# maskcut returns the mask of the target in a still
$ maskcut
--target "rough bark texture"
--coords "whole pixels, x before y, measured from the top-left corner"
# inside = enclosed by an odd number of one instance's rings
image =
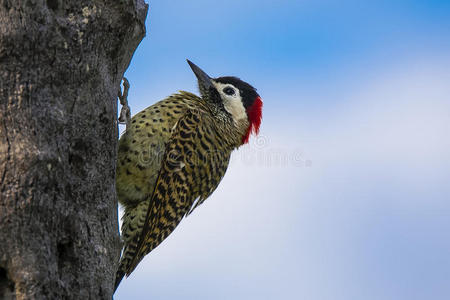
[[[115,189],[115,166],[117,142],[117,94],[121,79],[137,46],[144,36],[147,7],[143,0],[76,0],[72,1],[54,0],[0,0],[0,299],[111,299],[115,273],[120,250]]]

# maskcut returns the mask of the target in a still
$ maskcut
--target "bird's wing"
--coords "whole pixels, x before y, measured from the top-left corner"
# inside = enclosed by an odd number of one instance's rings
[[[189,110],[177,123],[172,135],[167,145],[157,180],[150,200],[145,222],[141,233],[138,237],[136,252],[127,269],[127,276],[132,272],[143,257],[161,243],[175,228],[184,216],[188,214],[206,199],[215,189],[225,173],[230,157],[231,150],[220,151],[217,147],[220,138],[214,130],[204,122],[205,117],[201,112]]]

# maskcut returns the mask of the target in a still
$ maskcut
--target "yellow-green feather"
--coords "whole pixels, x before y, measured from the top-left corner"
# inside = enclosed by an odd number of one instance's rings
[[[216,118],[203,99],[186,92],[180,92],[165,99],[136,114],[132,119],[131,125],[120,139],[117,169],[117,192],[120,203],[124,206],[125,212],[123,217],[122,234],[124,247],[116,280],[116,288],[125,274],[129,275],[146,254],[159,245],[175,228],[184,216],[188,214],[211,194],[217,186],[225,173],[232,150],[241,144],[241,139],[248,124],[244,123],[238,126],[226,118]]]

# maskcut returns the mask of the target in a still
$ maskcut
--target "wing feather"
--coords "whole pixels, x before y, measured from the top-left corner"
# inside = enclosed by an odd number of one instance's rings
[[[188,110],[186,114],[178,121],[171,137],[168,141],[155,186],[149,204],[143,229],[140,234],[136,235],[137,243],[137,249],[126,270],[127,276],[131,273],[144,256],[160,244],[175,228],[184,216],[188,215],[197,207],[215,190],[226,171],[230,157],[231,149],[218,150],[216,146],[221,144],[220,136],[210,128],[206,128],[208,115],[198,111]]]

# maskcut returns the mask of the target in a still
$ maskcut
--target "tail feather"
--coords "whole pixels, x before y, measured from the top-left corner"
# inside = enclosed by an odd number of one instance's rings
[[[118,269],[116,274],[116,278],[114,291],[117,289],[124,276],[128,276],[131,272],[129,270],[131,261],[136,253],[137,247],[137,243],[141,233],[142,228],[144,224],[148,205],[149,204],[145,202],[141,202],[134,208],[130,207],[126,207],[124,215],[122,218],[123,221],[121,230],[123,231],[121,236],[124,242],[124,246],[120,260]]]
[[[122,280],[125,275],[125,271],[124,273],[123,271],[119,269],[116,274],[116,276],[114,288],[114,294],[120,284]]]
[[[124,277],[125,276],[129,276],[140,261],[143,258],[138,259],[135,265],[133,267],[131,264],[136,254],[136,245],[138,237],[139,236],[136,236],[133,241],[128,244],[124,249],[120,260],[118,269],[116,275],[115,287],[114,291],[115,291]]]

